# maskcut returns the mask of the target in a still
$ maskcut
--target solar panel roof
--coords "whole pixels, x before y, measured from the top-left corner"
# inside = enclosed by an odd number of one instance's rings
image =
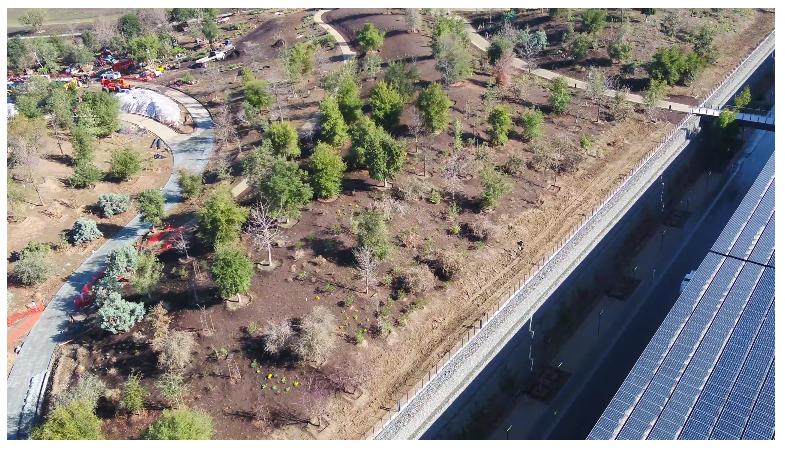
[[[764,167],[708,254],[701,264],[589,435],[588,439],[772,439],[774,434],[774,161],[773,155]]]

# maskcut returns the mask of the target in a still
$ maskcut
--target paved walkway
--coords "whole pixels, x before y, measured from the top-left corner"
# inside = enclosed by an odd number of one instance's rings
[[[551,80],[559,77],[563,77],[571,87],[586,90],[588,85],[585,81],[576,79],[548,70],[540,68],[529,69],[528,65],[521,58],[513,57],[513,67],[520,70],[525,71],[547,80]],[[471,43],[476,47],[484,52],[488,49],[490,43],[474,29],[468,21],[466,21],[466,26]],[[694,106],[668,101],[659,102],[658,106],[664,109],[688,113],[690,113]],[[644,104],[643,96],[637,94],[627,93],[624,97],[629,101],[638,104]],[[609,97],[615,96],[616,90],[606,90],[605,95]]]
[[[328,32],[328,34],[334,37],[340,49],[344,62],[348,61],[356,56],[356,52],[352,51],[347,41],[335,28],[323,21],[322,17],[324,13],[332,11],[328,9],[318,10],[314,15],[314,22]]]
[[[50,361],[57,345],[68,339],[69,315],[75,312],[74,299],[79,293],[84,284],[103,268],[107,254],[114,249],[133,242],[149,231],[150,226],[137,216],[112,238],[108,240],[87,258],[58,291],[28,335],[8,377],[7,388],[7,439],[27,438],[47,383]],[[194,130],[191,134],[179,135],[172,130],[145,117],[129,114],[121,114],[122,119],[146,128],[163,139],[170,147],[173,157],[172,174],[162,190],[165,197],[165,207],[167,211],[182,200],[176,172],[182,169],[197,172],[202,172],[213,149],[213,124],[208,111],[195,99],[177,90],[159,87],[160,92],[172,98],[186,108],[194,122]]]

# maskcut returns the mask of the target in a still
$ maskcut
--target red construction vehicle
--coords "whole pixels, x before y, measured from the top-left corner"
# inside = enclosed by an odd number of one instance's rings
[[[123,73],[124,72],[129,72],[135,65],[134,61],[130,59],[125,59],[112,64],[112,70]]]
[[[122,90],[127,90],[131,89],[131,85],[123,78],[122,78],[112,80],[108,79],[101,79],[101,86],[103,91],[114,92],[118,92]]]

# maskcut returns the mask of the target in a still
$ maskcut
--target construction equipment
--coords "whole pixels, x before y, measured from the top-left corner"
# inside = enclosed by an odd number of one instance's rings
[[[118,92],[122,90],[131,90],[131,85],[125,79],[122,78],[118,79],[101,79],[101,86],[103,91],[112,92]]]

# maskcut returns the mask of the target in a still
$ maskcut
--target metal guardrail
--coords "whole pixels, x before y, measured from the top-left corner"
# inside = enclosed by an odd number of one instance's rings
[[[541,259],[535,269],[527,273],[524,278],[516,281],[502,301],[498,302],[491,313],[486,313],[474,322],[457,343],[437,361],[437,364],[429,369],[428,373],[410,387],[403,396],[396,401],[365,435],[366,440],[373,438],[386,428],[393,419],[430,383],[438,373],[449,362],[466,346],[483,326],[505,308],[515,294],[545,267],[576,234],[590,222],[595,215],[607,205],[609,201],[619,194],[633,177],[656,155],[660,153],[686,124],[693,117],[689,114],[663,139],[654,148],[638,161],[636,165],[610,193],[603,201],[593,208],[590,215],[585,216],[583,221],[571,230],[569,234],[554,247],[546,258]],[[763,44],[775,40],[773,31],[759,42],[755,49],[730,72],[704,99],[700,106],[704,106],[713,100],[725,83],[737,74],[740,68],[759,59],[761,53],[770,53],[769,46]]]

